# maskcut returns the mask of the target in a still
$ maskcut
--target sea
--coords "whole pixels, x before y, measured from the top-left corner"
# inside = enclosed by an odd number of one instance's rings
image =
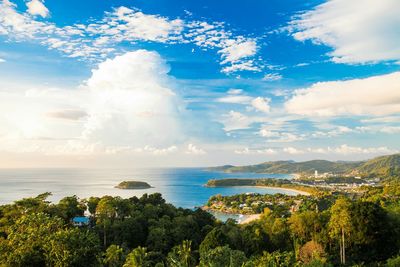
[[[210,188],[204,186],[209,179],[238,178],[260,178],[291,179],[292,175],[274,174],[234,173],[227,173],[211,171],[201,168],[176,168],[128,169],[89,169],[69,168],[39,169],[0,169],[0,205],[11,203],[22,198],[33,197],[45,192],[53,193],[48,199],[54,203],[66,196],[76,195],[80,198],[87,198],[91,196],[120,196],[124,198],[135,196],[139,197],[146,193],[148,194],[160,192],[167,202],[179,207],[194,209],[205,204],[210,197],[217,194],[226,195],[231,195],[245,193],[255,193],[270,194],[281,193],[291,195],[296,194],[290,190],[280,189],[245,187],[226,187]],[[114,188],[116,185],[125,180],[143,181],[148,183],[154,188],[135,190],[126,190]],[[237,216],[220,214],[216,216],[223,220]]]

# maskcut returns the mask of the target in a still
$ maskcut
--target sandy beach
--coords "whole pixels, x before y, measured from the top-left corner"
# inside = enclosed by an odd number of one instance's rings
[[[248,215],[248,217],[244,220],[239,222],[241,223],[238,224],[247,224],[253,221],[260,219],[262,214],[254,214],[252,215]]]
[[[300,195],[305,195],[307,196],[312,195],[310,193],[303,191],[295,189],[287,188],[283,187],[279,187],[263,186],[250,186],[253,187],[263,188],[278,189],[282,189],[296,193]]]

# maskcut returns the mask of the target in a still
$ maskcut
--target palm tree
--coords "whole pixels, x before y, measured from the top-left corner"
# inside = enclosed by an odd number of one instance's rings
[[[123,267],[143,267],[144,265],[145,259],[147,255],[147,249],[139,246],[140,247],[135,248],[132,252],[128,254],[127,258]]]

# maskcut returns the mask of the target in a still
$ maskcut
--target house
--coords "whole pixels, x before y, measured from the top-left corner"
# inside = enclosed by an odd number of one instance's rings
[[[89,225],[90,219],[88,217],[82,216],[77,216],[79,217],[74,217],[72,220],[73,225],[75,226],[82,227],[80,226],[85,226]]]

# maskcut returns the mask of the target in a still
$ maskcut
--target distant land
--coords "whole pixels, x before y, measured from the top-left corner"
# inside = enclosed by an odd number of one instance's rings
[[[138,181],[124,181],[120,183],[114,188],[125,189],[146,189],[151,188],[151,185],[147,184],[149,183]]]
[[[364,177],[374,177],[378,176],[384,178],[390,178],[400,175],[400,154],[395,154],[391,155],[381,156],[365,161],[340,161],[314,160],[302,162],[286,161],[271,161],[253,165],[243,166],[238,166],[228,165],[208,168],[208,170],[215,171],[220,171],[230,173],[248,172],[255,173],[264,173],[291,174],[289,173],[304,175],[312,175],[316,170],[320,173],[328,173],[349,174],[358,175]]]

